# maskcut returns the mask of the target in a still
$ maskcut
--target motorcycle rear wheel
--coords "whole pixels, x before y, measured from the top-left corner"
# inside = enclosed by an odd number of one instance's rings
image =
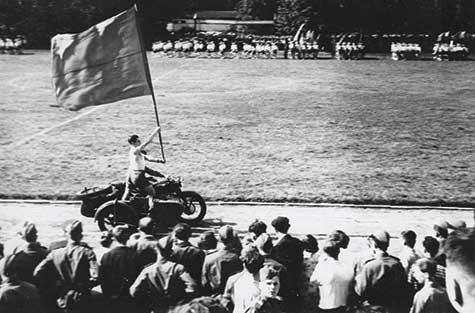
[[[182,191],[182,198],[184,202],[185,207],[183,212],[178,219],[183,222],[187,223],[191,225],[194,225],[198,223],[203,220],[204,216],[206,215],[207,209],[205,201],[199,194],[193,191]]]
[[[107,204],[102,209],[96,218],[98,226],[101,231],[109,231],[114,227],[118,225],[131,225],[136,226],[137,222],[137,216],[131,207],[123,203],[115,201],[112,201]]]

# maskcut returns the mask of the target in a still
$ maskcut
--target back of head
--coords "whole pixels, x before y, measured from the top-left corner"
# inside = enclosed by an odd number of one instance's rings
[[[290,226],[289,220],[287,217],[279,216],[278,217],[274,219],[271,223],[271,224],[275,229],[277,231],[281,233],[287,233]]]
[[[153,234],[154,227],[154,223],[152,218],[150,217],[144,217],[139,220],[138,229],[142,232],[146,234],[151,235]]]
[[[36,241],[38,237],[37,234],[37,230],[35,225],[34,223],[26,222],[22,225],[22,226],[19,232],[20,235],[22,239],[29,243],[37,242]]]
[[[431,257],[435,257],[439,251],[440,244],[436,238],[430,236],[426,236],[423,241],[422,244],[424,248]]]
[[[280,272],[280,270],[272,265],[271,264],[267,264],[263,266],[259,271],[260,280],[263,281],[269,279],[271,279],[277,276],[279,276]]]
[[[241,262],[242,260],[244,266],[249,272],[253,274],[258,272],[263,265],[264,261],[264,260],[263,256],[259,253],[258,248],[253,245],[247,245],[242,249],[241,254]]]
[[[233,244],[237,235],[234,230],[230,225],[223,225],[218,231],[219,240],[226,246],[231,245]]]
[[[256,239],[254,243],[258,249],[261,254],[265,256],[270,254],[273,247],[273,244],[272,239],[267,233],[263,233]]]
[[[444,221],[434,225],[433,228],[436,234],[436,237],[443,238],[443,239],[447,238],[448,234],[448,229],[450,225],[448,222]]]
[[[385,251],[388,249],[390,240],[390,236],[388,232],[387,232],[383,230],[382,231],[374,232],[374,233],[370,235],[369,239],[373,241],[375,246],[375,248]]]
[[[416,261],[416,264],[421,272],[424,273],[428,274],[430,278],[433,278],[435,276],[437,269],[437,264],[435,261],[425,258],[423,258]]]
[[[303,244],[304,248],[304,250],[310,253],[315,253],[319,251],[318,241],[316,239],[313,235],[308,234],[301,240]]]
[[[108,248],[111,246],[112,242],[112,233],[109,231],[103,231],[102,233],[101,231],[100,243],[104,248]]]
[[[266,232],[267,228],[267,226],[264,222],[259,220],[255,220],[255,221],[251,223],[248,229],[248,230],[250,233],[254,233],[256,236],[257,237]]]
[[[330,240],[326,240],[324,243],[322,248],[323,252],[334,259],[338,259],[338,256],[340,252],[340,248],[338,244],[338,243],[335,242]]]
[[[199,248],[205,250],[209,250],[216,249],[217,245],[217,240],[215,236],[214,232],[210,231],[206,231],[201,234],[199,239],[198,246]]]
[[[328,239],[331,241],[335,242],[339,247],[345,249],[348,247],[350,240],[349,236],[344,232],[340,230],[336,230],[328,235]]]
[[[414,248],[416,242],[416,238],[417,236],[415,232],[411,230],[409,230],[401,232],[401,235],[403,239],[405,245],[409,247]]]
[[[78,220],[73,220],[73,221],[67,224],[64,229],[65,233],[69,236],[70,239],[76,242],[81,240],[82,238],[82,233],[83,229],[82,226],[82,222]]]
[[[130,232],[127,226],[123,225],[118,225],[113,228],[111,232],[112,237],[118,242],[125,245],[130,236]]]
[[[189,225],[185,223],[179,223],[173,227],[173,234],[175,238],[184,241],[188,241],[191,235],[191,229]]]

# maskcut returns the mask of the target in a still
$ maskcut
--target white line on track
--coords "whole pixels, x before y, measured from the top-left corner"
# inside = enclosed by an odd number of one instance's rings
[[[45,129],[40,132],[27,137],[20,140],[12,143],[8,145],[4,146],[4,148],[10,148],[17,147],[24,144],[37,137],[44,135],[49,132],[53,130],[68,124],[90,114],[107,105],[100,105],[102,106],[97,106],[72,118],[68,120],[64,121],[49,128]],[[181,69],[186,64],[183,64],[178,67],[154,78],[152,83],[173,73]]]

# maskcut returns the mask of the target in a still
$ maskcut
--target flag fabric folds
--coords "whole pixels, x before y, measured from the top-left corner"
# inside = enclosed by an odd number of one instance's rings
[[[109,103],[128,98],[150,95],[152,91],[151,79],[145,52],[137,24],[136,13],[136,8],[134,7],[98,24],[81,33],[75,34],[59,34],[52,38],[51,46],[53,69],[53,83],[57,100],[57,104],[71,110],[78,110],[84,107]]]

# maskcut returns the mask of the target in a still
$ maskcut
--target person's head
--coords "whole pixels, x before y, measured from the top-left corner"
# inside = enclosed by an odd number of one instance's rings
[[[144,233],[148,235],[152,235],[154,230],[154,228],[155,226],[152,218],[147,216],[148,217],[144,217],[139,220],[138,227],[139,231]]]
[[[120,244],[125,245],[130,236],[130,232],[127,226],[123,225],[117,225],[119,226],[115,226],[112,230],[111,233],[113,240],[119,243]]]
[[[229,246],[233,245],[236,239],[237,235],[237,234],[231,225],[224,225],[218,230],[218,234],[219,240],[225,246]]]
[[[281,283],[279,277],[280,271],[271,265],[264,265],[259,271],[260,282],[259,284],[262,297],[267,298],[274,298],[278,295],[280,288]]]
[[[259,253],[258,248],[253,245],[247,245],[242,249],[241,253],[240,258],[243,263],[244,267],[248,272],[252,274],[256,274],[263,265],[264,264],[264,260],[263,256]]]
[[[437,263],[434,261],[430,259],[426,258],[422,258],[422,259],[417,260],[415,264],[416,265],[414,275],[415,279],[421,284],[422,284],[426,281],[431,280],[429,281],[434,281],[435,276],[437,269]]]
[[[139,136],[135,134],[134,134],[130,136],[129,135],[128,141],[129,145],[136,147],[140,145],[141,143]]]
[[[417,236],[415,232],[411,230],[409,230],[401,232],[401,236],[403,243],[403,245],[407,246],[411,248],[414,248],[416,242],[416,238]]]
[[[35,224],[28,222],[24,222],[19,232],[20,237],[24,240],[29,243],[33,243],[37,241],[38,237],[38,233]]]
[[[262,221],[256,219],[255,221],[250,224],[248,228],[248,232],[254,234],[254,238],[260,237],[259,236],[263,233],[265,233],[267,229],[267,225]]]
[[[316,239],[313,235],[308,234],[301,240],[303,244],[304,250],[310,253],[315,253],[319,251],[318,241]]]
[[[383,230],[381,231],[375,232],[369,236],[368,240],[369,240],[370,247],[373,251],[374,254],[377,250],[384,251],[384,253],[388,249],[390,241],[390,237],[389,233]]]
[[[258,249],[261,255],[266,256],[270,255],[273,245],[272,239],[267,233],[263,233],[258,237],[257,237],[254,243]]]
[[[111,246],[112,242],[112,235],[110,231],[105,231],[101,232],[100,242],[101,246],[105,248],[109,248]]]
[[[456,220],[452,222],[451,222],[448,227],[451,231],[454,231],[459,229],[463,229],[467,228],[466,222],[462,220]]]
[[[173,232],[173,237],[176,239],[183,241],[188,241],[191,235],[191,228],[188,224],[184,223],[177,223],[179,224],[175,225],[172,232]]]
[[[19,254],[16,253],[9,255],[4,258],[0,261],[0,263],[4,263],[0,267],[2,270],[0,274],[3,281],[16,281],[18,277],[18,269],[15,263],[15,258]]]
[[[73,220],[73,221],[67,224],[64,230],[67,235],[69,239],[75,242],[79,242],[83,237],[82,230],[83,232],[82,223],[82,222],[78,220]]]
[[[340,252],[340,246],[335,242],[330,240],[326,240],[323,245],[322,249],[325,254],[334,259],[337,260]]]
[[[277,232],[286,234],[288,231],[288,230],[290,227],[289,219],[287,217],[279,216],[278,217],[274,219],[271,223],[271,224]]]
[[[439,241],[435,238],[430,236],[426,236],[423,241],[422,244],[424,248],[424,254],[429,258],[433,258],[438,254],[440,245]]]
[[[216,249],[217,245],[217,240],[215,235],[214,232],[210,231],[204,231],[200,236],[198,244],[198,247],[203,250],[211,250]]]
[[[444,247],[445,253],[447,257],[446,278],[447,293],[451,302],[458,312],[463,313],[470,313],[475,312],[475,228],[466,228],[454,231],[450,234],[445,242]]]
[[[433,228],[435,232],[435,237],[440,240],[446,239],[448,235],[448,232],[449,224],[445,221],[434,225]]]
[[[336,230],[328,235],[328,239],[331,241],[335,242],[340,248],[347,249],[349,244],[350,240],[349,236],[344,232],[340,230]]]

